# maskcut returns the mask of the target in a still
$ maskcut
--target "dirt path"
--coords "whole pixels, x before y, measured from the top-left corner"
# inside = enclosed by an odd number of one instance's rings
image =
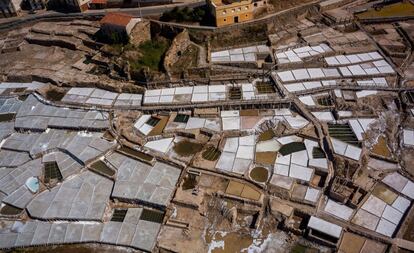
[[[199,45],[191,41],[192,45],[196,46],[199,50],[198,51],[198,67],[203,67],[208,66],[207,59],[207,53],[205,47]]]

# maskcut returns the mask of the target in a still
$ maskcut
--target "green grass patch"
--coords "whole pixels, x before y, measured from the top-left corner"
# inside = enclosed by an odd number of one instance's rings
[[[163,56],[168,49],[169,45],[168,41],[160,40],[154,40],[152,41],[148,41],[141,44],[138,49],[141,55],[138,59],[130,61],[130,65],[133,70],[139,70],[143,68],[147,67],[152,70],[157,71],[162,70],[162,62]]]

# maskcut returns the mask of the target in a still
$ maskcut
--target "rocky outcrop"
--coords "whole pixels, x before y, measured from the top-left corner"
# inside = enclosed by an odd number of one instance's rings
[[[87,47],[94,48],[99,48],[101,45],[93,40],[93,36],[99,29],[94,22],[82,21],[84,22],[75,22],[71,23],[67,22],[60,22],[54,23],[42,22],[35,25],[31,28],[29,32],[25,37],[26,41],[31,44],[35,44],[45,46],[55,46],[65,48],[72,50],[76,50],[89,51]]]
[[[82,42],[71,37],[61,36],[44,35],[39,33],[37,34],[31,34],[25,37],[26,41],[31,44],[36,44],[44,46],[56,46],[73,50],[77,50],[82,44]]]

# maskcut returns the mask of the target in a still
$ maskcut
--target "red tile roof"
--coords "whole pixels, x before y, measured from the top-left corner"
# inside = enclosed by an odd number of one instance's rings
[[[127,14],[119,13],[108,13],[101,19],[100,23],[103,24],[111,24],[121,26],[127,26],[133,17],[133,16]]]

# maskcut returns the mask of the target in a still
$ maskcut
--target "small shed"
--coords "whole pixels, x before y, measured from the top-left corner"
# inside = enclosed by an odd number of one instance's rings
[[[113,42],[121,42],[127,40],[132,30],[138,22],[142,20],[139,18],[134,18],[133,16],[126,14],[113,12],[115,13],[109,13],[104,16],[100,21],[101,27],[100,31],[102,35]]]
[[[310,216],[312,217],[309,219],[308,226],[309,232],[308,236],[326,244],[331,245],[336,245],[341,237],[342,233],[343,230],[341,226],[332,223],[319,218],[314,216]]]

